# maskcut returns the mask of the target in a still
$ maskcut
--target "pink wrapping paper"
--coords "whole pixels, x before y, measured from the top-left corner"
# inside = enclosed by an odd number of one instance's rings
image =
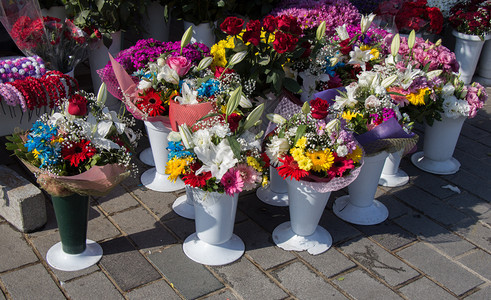
[[[171,125],[173,131],[179,131],[178,126],[182,124],[186,124],[191,127],[200,119],[206,115],[210,113],[215,111],[213,103],[209,102],[194,104],[184,105],[177,102],[173,100],[170,100],[169,111],[169,116]]]

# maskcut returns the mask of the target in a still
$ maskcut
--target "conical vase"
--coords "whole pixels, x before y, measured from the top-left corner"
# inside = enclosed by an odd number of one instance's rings
[[[238,193],[231,196],[226,194],[205,191],[197,189],[192,189],[195,212],[195,224],[196,232],[186,238],[183,245],[184,253],[192,260],[205,265],[222,265],[230,263],[240,258],[243,254],[245,250],[245,246],[242,240],[237,236],[233,232],[238,200]]]
[[[332,238],[328,231],[318,224],[326,206],[331,192],[323,193],[318,192],[307,186],[302,181],[292,180],[288,182],[289,207],[290,221],[282,223],[273,230],[273,240],[281,249],[288,250],[301,251],[305,250],[314,255],[322,253],[328,250],[332,244]]]
[[[263,202],[270,205],[275,206],[288,206],[288,186],[287,182],[279,175],[277,169],[271,166],[270,167],[270,182],[267,186],[259,188],[256,192],[256,196]]]
[[[385,161],[388,156],[388,152],[383,151],[371,156],[364,157],[364,163],[357,178],[348,186],[349,195],[344,196],[337,198],[333,206],[334,213],[340,218],[350,223],[361,225],[372,225],[380,223],[387,219],[388,215],[388,210],[383,204],[374,198]]]
[[[147,7],[147,18],[143,18],[143,27],[145,31],[143,35],[145,39],[151,38],[162,41],[169,41],[169,20],[166,21],[165,16],[165,8],[157,1],[152,1]]]
[[[76,194],[62,197],[52,196],[52,201],[58,226],[61,241],[50,248],[46,258],[49,265],[56,269],[66,271],[75,271],[87,268],[97,263],[102,258],[102,248],[95,242],[87,239],[88,214],[89,204],[89,197]]]
[[[454,174],[459,170],[460,164],[456,159],[452,157],[460,134],[460,132],[466,117],[462,116],[455,119],[442,116],[442,121],[434,121],[432,126],[426,124],[425,127],[423,151],[413,154],[411,160],[415,166],[424,171],[435,174],[444,175]]]
[[[454,30],[452,33],[456,39],[455,46],[455,50],[454,50],[456,58],[460,65],[460,79],[466,84],[471,83],[482,49],[484,45],[484,41],[479,38],[479,36],[471,35],[466,34],[458,32]]]
[[[395,187],[402,186],[408,183],[409,177],[406,172],[405,172],[399,168],[400,163],[404,152],[404,148],[396,152],[392,153],[391,152],[385,160],[381,176],[379,180],[379,185],[389,187]]]
[[[177,198],[174,202],[172,206],[174,212],[179,215],[185,218],[192,219],[196,218],[195,217],[195,212],[193,198],[193,190],[192,192],[193,187],[186,185],[185,188],[185,193],[184,195]]]
[[[168,158],[169,151],[165,148],[169,147],[167,137],[171,130],[165,126],[162,122],[153,122],[145,121],[144,123],[146,127],[155,165],[155,167],[144,172],[141,177],[142,184],[148,189],[161,192],[170,192],[179,190],[185,187],[184,182],[178,178],[175,182],[170,181],[165,173],[165,169]]]
[[[491,39],[487,39],[485,43],[481,52],[476,72],[478,76],[475,76],[474,80],[480,83],[484,86],[491,86]],[[487,36],[491,38],[491,34]]]
[[[202,43],[211,48],[212,45],[215,44],[215,35],[213,31],[213,28],[210,23],[203,23],[196,25],[190,22],[184,21],[184,30],[186,30],[191,26],[193,26],[191,42],[194,43]]]

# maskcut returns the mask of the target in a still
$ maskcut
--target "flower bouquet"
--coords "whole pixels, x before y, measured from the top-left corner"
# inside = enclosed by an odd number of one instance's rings
[[[191,187],[195,212],[196,232],[186,239],[183,246],[185,254],[193,260],[208,265],[220,265],[229,263],[239,258],[244,253],[244,243],[233,232],[233,228],[239,192],[256,188],[262,181],[262,173],[267,167],[263,161],[260,151],[260,139],[262,132],[257,134],[252,130],[260,123],[259,119],[264,109],[264,105],[259,105],[247,116],[238,110],[241,94],[240,86],[229,95],[224,113],[217,113],[211,114],[191,126],[184,124],[179,126],[180,137],[170,142],[172,158],[167,163],[166,172],[170,175],[169,179],[174,180],[180,176],[187,186]]]
[[[438,7],[429,7],[427,4],[427,0],[415,0],[417,1],[408,0],[403,3],[401,8],[395,16],[395,23],[400,33],[408,33],[412,30],[419,32],[424,32],[438,34],[442,31],[444,18],[442,13]]]
[[[363,151],[356,141],[352,133],[344,128],[339,119],[327,120],[329,103],[325,100],[318,98],[308,103],[304,103],[301,111],[287,120],[279,115],[270,116],[272,121],[278,123],[278,127],[267,137],[266,146],[266,152],[273,166],[277,166],[278,173],[285,179],[290,178],[288,182],[289,207],[291,221],[280,225],[273,231],[273,239],[278,246],[286,250],[307,250],[312,254],[318,254],[324,252],[331,246],[332,240],[329,233],[318,224],[331,192],[343,188],[352,182],[358,175],[362,161]]]
[[[38,184],[51,195],[61,237],[61,242],[52,247],[47,253],[47,261],[54,268],[67,271],[81,270],[94,264],[102,257],[102,248],[96,243],[86,239],[89,203],[88,195],[104,195],[128,176],[132,167],[130,150],[136,141],[137,135],[131,129],[132,121],[121,117],[104,107],[104,93],[102,89],[97,98],[92,94],[81,91],[68,99],[64,99],[59,103],[57,112],[42,115],[29,131],[16,133],[8,138],[7,149],[14,151],[14,153],[37,178]]]
[[[491,30],[490,24],[491,20],[491,4],[489,1],[481,0],[470,0],[468,1],[460,1],[454,6],[450,10],[449,22],[456,31],[465,34],[479,36],[482,41],[485,37]]]

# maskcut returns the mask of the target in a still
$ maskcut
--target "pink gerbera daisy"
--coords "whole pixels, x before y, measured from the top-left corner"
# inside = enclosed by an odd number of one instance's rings
[[[223,184],[225,191],[226,194],[232,196],[233,194],[241,192],[243,187],[244,187],[244,182],[241,176],[240,171],[234,168],[227,170],[227,172],[222,177],[221,181],[219,181]]]
[[[261,182],[262,178],[261,174],[252,167],[246,164],[238,164],[236,168],[240,173],[241,177],[244,182],[244,190],[251,190],[255,188],[257,184]]]

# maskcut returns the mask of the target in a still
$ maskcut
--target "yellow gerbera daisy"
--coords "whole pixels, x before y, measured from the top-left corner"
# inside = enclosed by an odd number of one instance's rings
[[[305,154],[309,157],[313,164],[313,167],[312,167],[314,171],[327,171],[332,165],[334,161],[334,156],[330,150],[328,149],[324,149],[326,150],[316,151],[309,151]]]
[[[354,163],[356,163],[360,162],[361,159],[363,154],[362,149],[359,147],[355,147],[357,148],[345,157],[348,159],[352,159]]]
[[[313,163],[309,158],[304,156],[302,159],[297,161],[297,163],[300,169],[307,171],[309,171],[314,167]]]
[[[298,147],[302,149],[305,149],[307,142],[307,138],[304,136],[297,140],[297,141],[295,145],[295,147]]]
[[[421,89],[416,93],[412,93],[408,95],[406,95],[406,97],[410,103],[417,106],[420,105],[425,105],[424,97],[429,89],[430,88],[423,88],[425,89]]]
[[[175,157],[168,161],[166,166],[165,173],[169,175],[168,179],[171,181],[175,182],[179,175],[183,174],[188,161],[186,159],[178,158]]]
[[[248,156],[247,159],[247,164],[252,167],[259,172],[262,172],[263,170],[262,166],[260,164],[254,157]]]
[[[343,111],[342,118],[349,121],[350,120],[353,118],[354,118],[359,115],[361,115],[360,113],[356,112],[352,112],[348,110],[344,112]]]

